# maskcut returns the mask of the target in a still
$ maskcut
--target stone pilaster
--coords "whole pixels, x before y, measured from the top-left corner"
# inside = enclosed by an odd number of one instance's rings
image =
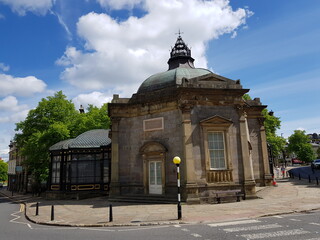
[[[246,196],[246,198],[256,198],[256,188],[255,190],[256,183],[254,179],[253,167],[251,155],[250,153],[251,149],[250,142],[249,133],[246,115],[245,112],[241,115],[240,120],[240,134],[241,148],[243,164],[244,174],[244,188]]]
[[[192,148],[193,150],[192,137],[191,112],[191,109],[189,107],[187,108],[183,108],[182,111],[182,121],[183,141],[183,145],[184,159],[181,160],[186,162],[185,163],[185,194],[183,194],[185,197],[186,202],[190,204],[196,203],[200,203],[199,195],[198,191],[198,187],[196,183],[195,170],[194,160],[193,155]]]
[[[267,145],[265,129],[263,123],[260,129],[261,142],[261,146],[262,152],[261,151],[262,156],[261,156],[263,161],[264,173],[264,181],[265,185],[271,185],[272,183],[272,175],[270,172],[269,162],[268,155]]]
[[[110,137],[112,142],[112,146],[111,167],[111,173],[110,192],[110,196],[119,196],[120,194],[119,174],[119,119],[112,119],[111,135]]]

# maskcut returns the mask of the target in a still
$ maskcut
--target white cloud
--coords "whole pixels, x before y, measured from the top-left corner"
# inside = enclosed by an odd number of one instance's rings
[[[12,10],[12,11],[16,12],[20,15],[23,16],[28,12],[32,12],[36,14],[45,15],[50,8],[51,8],[55,1],[56,0],[0,0],[0,3],[3,3],[10,6]]]
[[[305,130],[307,134],[310,133],[320,133],[320,128],[319,124],[320,120],[320,116],[311,116],[313,117],[308,117],[292,120],[282,121],[281,124],[281,129],[277,131],[280,133],[284,133],[284,137],[288,137],[294,133],[294,130]]]
[[[236,38],[237,34],[237,32],[235,30],[232,34],[231,38]]]
[[[0,101],[0,110],[1,112],[4,111],[18,112],[19,111],[24,110],[29,107],[26,105],[18,105],[18,101],[16,97],[12,96],[9,96]]]
[[[33,76],[29,76],[21,78],[17,77],[12,77],[14,76],[4,74],[0,74],[0,96],[7,96],[12,94],[22,96],[30,96],[35,93],[43,92],[46,88],[46,84],[41,80]]]
[[[227,0],[208,1],[194,0],[164,0],[160,1],[146,0],[144,6],[146,13],[142,18],[131,17],[124,21],[118,22],[106,14],[90,13],[80,18],[77,25],[79,34],[85,41],[85,50],[80,50],[73,47],[67,48],[64,55],[56,63],[66,66],[61,78],[78,87],[84,89],[96,90],[117,89],[126,95],[135,92],[142,81],[152,74],[166,70],[170,47],[174,45],[175,37],[174,33],[181,29],[186,33],[182,37],[192,49],[192,55],[195,59],[195,66],[207,68],[207,61],[205,53],[207,43],[225,33],[234,33],[240,26],[244,24],[248,14],[248,10],[242,9],[232,10]],[[120,1],[122,5],[126,3],[135,3],[139,1]]]
[[[8,65],[4,65],[6,64],[0,62],[0,70],[5,71],[9,71],[10,67]]]
[[[109,7],[113,9],[119,10],[124,8],[131,9],[134,7],[139,5],[145,2],[145,0],[97,0],[97,1],[101,6],[106,8]]]
[[[25,110],[11,114],[12,115],[0,116],[0,123],[16,123],[21,121],[25,119],[27,116],[29,112],[29,109],[25,109]]]
[[[81,106],[82,104],[85,109],[89,104],[95,105],[93,106],[101,107],[104,103],[111,102],[112,99],[110,94],[98,92],[94,92],[86,94],[81,94],[76,97],[72,100],[76,107],[77,108]]]
[[[51,10],[50,9],[50,13],[55,16],[57,17],[58,21],[63,28],[67,34],[68,39],[71,40],[72,38],[72,34],[69,28],[64,19],[64,16],[63,15],[58,13],[59,12],[55,12]]]

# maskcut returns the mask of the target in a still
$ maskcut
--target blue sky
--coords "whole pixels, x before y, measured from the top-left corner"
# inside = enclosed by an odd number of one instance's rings
[[[218,74],[233,79],[240,79],[244,88],[249,88],[251,97],[260,97],[261,101],[282,120],[282,128],[277,132],[286,137],[290,136],[295,129],[304,129],[308,133],[320,133],[320,117],[318,92],[320,88],[320,1],[316,0],[219,0],[213,1],[185,0],[0,0],[0,157],[8,159],[8,145],[14,134],[15,123],[24,119],[29,110],[35,107],[41,98],[51,95],[56,91],[62,90],[77,106],[91,104],[99,106],[111,99],[113,94],[118,94],[122,97],[130,97],[147,77],[155,73],[167,70],[167,63],[170,47],[174,45],[176,38],[175,33],[180,29],[185,33],[181,36],[191,48],[196,67],[208,68]]]

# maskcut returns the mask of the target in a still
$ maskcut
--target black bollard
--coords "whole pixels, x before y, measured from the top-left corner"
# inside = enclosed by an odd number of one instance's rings
[[[311,179],[310,175],[308,175],[309,181],[309,183],[311,183]]]
[[[39,214],[39,202],[37,202],[36,205],[36,216],[40,215]]]
[[[55,220],[54,219],[54,205],[52,205],[51,210],[51,221]]]
[[[112,204],[110,204],[109,207],[109,222],[112,222],[113,220],[113,215],[112,208]]]
[[[319,184],[318,177],[316,177],[316,180],[318,186]]]
[[[299,180],[301,180],[301,176],[299,172]]]

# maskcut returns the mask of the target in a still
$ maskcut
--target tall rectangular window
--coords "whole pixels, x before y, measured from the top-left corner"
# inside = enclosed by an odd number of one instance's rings
[[[53,156],[52,163],[52,176],[51,183],[54,184],[59,184],[60,182],[60,166],[61,156]]]
[[[213,169],[224,169],[226,168],[225,149],[224,136],[223,132],[208,132],[208,148],[210,159],[210,168]]]

